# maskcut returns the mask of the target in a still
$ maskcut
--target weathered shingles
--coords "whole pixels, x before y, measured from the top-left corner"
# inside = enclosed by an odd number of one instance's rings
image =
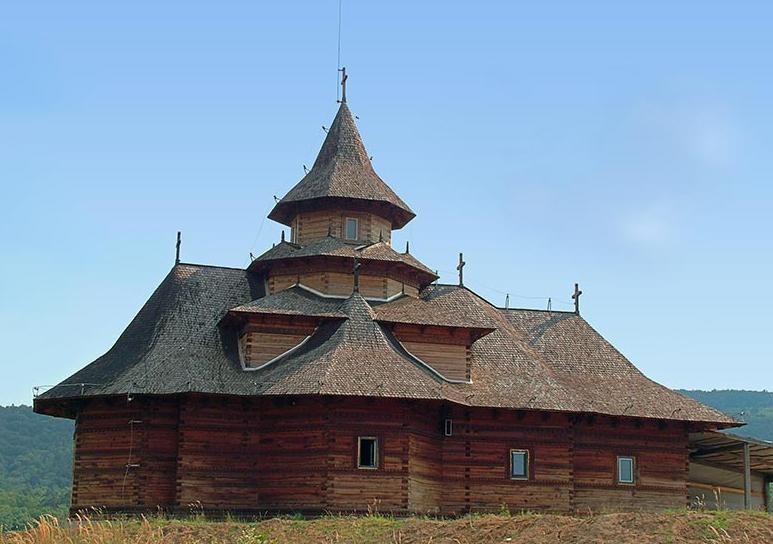
[[[529,310],[499,310],[509,326],[503,326],[500,331],[518,344],[518,351],[528,354],[530,359],[541,362],[549,371],[549,378],[562,385],[575,397],[572,402],[573,410],[625,416],[730,423],[735,423],[734,419],[654,382],[645,376],[582,318],[572,313]],[[500,365],[502,373],[515,375],[513,352],[502,348],[502,340],[496,332],[476,343],[473,350],[479,362],[477,370],[482,373]],[[498,380],[485,380],[490,383],[493,396],[505,394]],[[548,395],[544,401],[553,404],[557,400]],[[541,402],[538,395],[532,402]]]
[[[271,314],[342,318],[347,317],[340,310],[343,300],[319,297],[298,286],[294,286],[278,292],[232,308],[229,312],[245,314]]]
[[[382,202],[394,209],[394,228],[401,228],[416,215],[409,207],[378,175],[374,170],[351,113],[346,103],[342,103],[325,139],[313,166],[306,176],[279,201],[269,215],[269,218],[286,223],[295,209],[295,203],[319,199],[341,198]]]
[[[376,318],[380,321],[395,323],[406,323],[424,325],[431,325],[492,330],[497,327],[495,322],[486,310],[490,305],[468,290],[457,286],[441,285],[430,285],[422,291],[419,298],[404,296],[394,301],[376,306],[375,310]]]
[[[263,297],[262,282],[243,270],[184,264],[179,264],[172,269],[108,352],[52,389],[41,395],[41,399],[77,396],[81,390],[90,395],[142,392],[167,393],[195,390],[217,369],[229,364],[228,352],[234,348],[226,343],[227,335],[218,327],[218,323],[228,309],[246,301]]]
[[[477,299],[457,298],[446,310],[471,315],[484,311],[495,330],[472,345],[471,384],[448,384],[404,354],[390,333],[374,321],[376,313],[362,297],[354,294],[336,310],[347,318],[323,323],[303,348],[258,372],[241,371],[236,352],[236,332],[220,323],[227,310],[263,297],[261,281],[246,271],[184,264],[175,266],[108,353],[36,399],[36,408],[51,399],[128,393],[165,394],[192,392],[239,395],[296,394],[352,395],[439,399],[479,406],[585,412],[623,416],[709,422],[719,425],[736,425],[735,420],[649,380],[580,317],[570,313],[498,309]],[[442,312],[434,303],[464,288],[437,285],[423,293],[419,302]]]
[[[265,394],[314,394],[392,397],[434,399],[451,398],[458,400],[459,394],[453,391],[446,391],[443,381],[397,351],[388,335],[373,319],[372,309],[362,296],[355,293],[343,303],[341,310],[348,318],[342,322],[323,325],[301,349],[272,364],[263,371],[261,377],[268,384]]]
[[[432,278],[437,277],[433,271],[410,254],[397,252],[387,242],[377,242],[368,244],[356,245],[332,236],[328,236],[302,246],[288,242],[280,243],[258,257],[253,262],[262,263],[280,260],[309,258],[317,256],[338,257],[375,261],[401,263],[419,270]]]

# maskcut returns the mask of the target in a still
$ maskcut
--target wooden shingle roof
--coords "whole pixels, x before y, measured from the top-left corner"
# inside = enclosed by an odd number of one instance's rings
[[[352,203],[360,207],[370,208],[391,219],[393,228],[400,229],[416,215],[410,208],[379,176],[374,170],[351,113],[346,103],[342,103],[311,169],[275,206],[268,217],[287,226],[298,211],[310,207],[319,208],[321,201],[326,201],[330,204],[339,206],[345,202]]]
[[[496,326],[495,320],[491,318],[487,310],[490,305],[469,290],[450,285],[430,285],[421,291],[419,298],[404,296],[396,300],[375,307],[376,319],[383,322],[428,325],[486,330],[494,330]]]
[[[60,384],[34,399],[37,412],[61,414],[66,401],[93,396],[138,394],[157,395],[193,392],[237,396],[310,394],[439,399],[466,405],[603,414],[618,416],[701,422],[708,427],[726,427],[740,424],[736,420],[649,380],[580,317],[572,313],[497,309],[461,286],[430,286],[416,302],[373,307],[358,294],[329,305],[310,294],[290,291],[280,296],[264,297],[262,277],[244,270],[183,264],[175,266],[108,352]],[[409,355],[379,320],[379,312],[398,311],[403,319],[429,320],[434,313],[456,313],[432,319],[441,324],[463,323],[459,316],[469,316],[469,323],[488,324],[495,330],[472,344],[470,384],[447,383]],[[237,333],[222,318],[233,308],[255,308],[261,311],[334,313],[342,318],[324,321],[304,346],[261,370],[244,372],[238,360]]]
[[[303,246],[289,242],[281,242],[258,257],[251,263],[250,270],[258,271],[274,262],[321,256],[335,258],[357,259],[365,262],[369,261],[387,263],[400,263],[414,269],[421,275],[426,283],[436,280],[438,276],[429,268],[409,253],[401,253],[393,249],[391,245],[385,242],[377,242],[357,245],[332,236],[327,236]]]

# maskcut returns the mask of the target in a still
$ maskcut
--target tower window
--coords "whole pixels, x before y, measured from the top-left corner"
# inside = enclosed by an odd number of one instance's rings
[[[635,458],[631,456],[617,456],[617,483],[622,484],[635,484]]]
[[[510,475],[511,479],[526,480],[529,478],[529,451],[521,449],[510,450]]]
[[[359,236],[358,229],[358,219],[354,218],[345,218],[345,240],[358,240]]]
[[[376,437],[358,437],[357,467],[361,469],[378,469],[378,441]]]

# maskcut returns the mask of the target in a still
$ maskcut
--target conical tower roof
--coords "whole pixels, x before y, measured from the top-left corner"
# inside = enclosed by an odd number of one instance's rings
[[[403,200],[384,182],[374,170],[351,113],[346,103],[342,102],[313,166],[306,176],[279,201],[267,217],[288,226],[297,212],[326,205],[333,207],[349,206],[373,212],[390,219],[395,229],[402,227],[416,215]]]

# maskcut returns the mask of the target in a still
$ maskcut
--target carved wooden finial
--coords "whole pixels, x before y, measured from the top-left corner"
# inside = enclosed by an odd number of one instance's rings
[[[463,280],[463,269],[466,264],[466,263],[463,259],[463,253],[459,253],[459,263],[457,267],[457,269],[459,273],[459,285],[460,287],[464,285]]]
[[[359,293],[359,272],[361,264],[355,257],[353,267],[353,274],[354,278],[353,293]]]
[[[583,292],[579,289],[579,284],[575,282],[574,293],[572,296],[572,298],[574,301],[575,310],[575,314],[580,315],[580,308],[579,304],[580,296],[581,296]]]
[[[341,98],[340,103],[347,103],[346,92],[346,85],[348,77],[346,73],[346,69],[347,68],[343,67],[338,70],[341,72],[341,78],[342,94]]]
[[[405,253],[408,254],[410,253],[410,248],[409,241],[406,241],[406,246]]]
[[[180,263],[180,258],[181,236],[181,231],[177,231],[176,248],[176,252],[175,263],[176,265]]]
[[[282,243],[285,242],[285,232],[283,229],[281,232],[281,238],[280,240]]]

